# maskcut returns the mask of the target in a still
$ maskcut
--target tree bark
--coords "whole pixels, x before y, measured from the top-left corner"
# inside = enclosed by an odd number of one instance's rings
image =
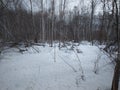
[[[112,82],[112,86],[111,90],[118,90],[119,86],[119,77],[120,65],[120,61],[116,60],[118,61],[115,67],[113,80]]]

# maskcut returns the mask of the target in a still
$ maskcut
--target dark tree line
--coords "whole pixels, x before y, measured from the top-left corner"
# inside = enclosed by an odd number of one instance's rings
[[[1,36],[1,41],[6,42],[15,42],[15,43],[32,41],[33,42],[48,42],[52,43],[55,40],[57,40],[61,42],[74,40],[74,42],[78,42],[82,40],[86,40],[91,41],[97,40],[101,42],[105,42],[108,40],[112,40],[112,36],[111,38],[110,35],[112,31],[110,30],[111,28],[112,27],[110,22],[112,22],[111,19],[112,15],[108,12],[104,10],[103,9],[103,14],[94,15],[96,14],[94,14],[96,3],[94,0],[91,1],[91,12],[88,11],[90,11],[86,6],[82,7],[82,11],[80,12],[79,13],[79,8],[76,6],[73,11],[68,11],[64,8],[66,8],[66,1],[62,0],[65,1],[59,5],[61,5],[59,12],[59,16],[58,14],[55,14],[55,1],[53,0],[51,0],[51,6],[48,10],[44,10],[44,6],[42,0],[39,0],[37,1],[41,3],[41,11],[33,13],[33,7],[32,3],[36,3],[31,0],[30,0],[31,6],[31,10],[26,10],[23,5],[22,2],[22,0],[9,0],[5,2],[1,1],[3,4],[2,3],[0,10],[1,13],[0,14],[4,13],[4,14],[0,16],[0,22],[1,28],[0,32]],[[112,34],[113,38],[115,37]]]

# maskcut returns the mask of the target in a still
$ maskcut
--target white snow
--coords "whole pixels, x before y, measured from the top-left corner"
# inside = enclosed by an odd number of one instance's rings
[[[110,90],[112,82],[114,68],[112,64],[110,64],[110,60],[104,53],[100,51],[98,47],[94,46],[89,45],[91,44],[82,43],[74,48],[74,51],[69,49],[71,47],[69,46],[65,47],[60,50],[59,49],[56,44],[55,48],[51,47],[50,48],[47,44],[45,47],[39,46],[34,46],[35,49],[31,48],[32,47],[28,48],[28,51],[23,54],[18,53],[16,49],[11,49],[3,52],[5,53],[1,56],[3,56],[0,62],[0,90]],[[78,53],[77,53],[76,49],[80,50],[82,52]],[[36,52],[36,50],[38,50],[41,52]]]

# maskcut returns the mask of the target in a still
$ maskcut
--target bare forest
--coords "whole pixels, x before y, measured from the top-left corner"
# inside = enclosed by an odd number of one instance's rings
[[[120,67],[120,0],[87,0],[78,0],[79,3],[72,8],[69,9],[70,5],[68,4],[77,1],[75,0],[0,0],[0,54],[5,51],[4,50],[15,47],[19,49],[19,52],[23,52],[27,50],[19,48],[19,46],[24,46],[24,48],[30,47],[33,45],[41,46],[45,46],[46,42],[50,47],[55,47],[54,43],[58,43],[58,48],[60,49],[68,44],[68,42],[72,42],[72,46],[74,46],[73,42],[74,43],[78,43],[79,44],[83,41],[87,41],[91,43],[91,45],[105,45],[105,47],[104,48],[100,48],[102,52],[106,52],[110,59],[111,58],[115,68],[114,69],[114,74],[112,78],[111,90],[119,90]],[[95,89],[98,90],[103,90],[101,89]],[[5,89],[8,90],[10,89]],[[32,89],[27,89],[30,90]]]

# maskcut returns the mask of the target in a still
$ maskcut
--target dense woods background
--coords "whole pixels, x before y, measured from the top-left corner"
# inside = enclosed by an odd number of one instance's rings
[[[27,10],[23,0],[1,0],[0,13],[0,29],[1,27],[0,33],[1,37],[0,37],[2,42],[15,42],[15,43],[32,41],[35,42],[50,42],[52,45],[53,40],[61,41],[62,42],[67,41],[71,41],[78,42],[82,40],[94,41],[98,41],[101,43],[110,41],[115,40],[116,36],[116,32],[115,27],[116,24],[115,19],[115,15],[117,12],[115,11],[116,7],[111,0],[101,0],[95,1],[97,0],[92,0],[90,1],[90,5],[81,5],[81,7],[75,6],[73,10],[67,10],[66,8],[67,4],[67,0],[60,0],[59,3],[59,7],[58,7],[55,7],[56,2],[53,0],[50,1],[50,5],[48,9],[45,8],[45,2],[42,0],[28,0],[27,2],[31,5],[29,10]],[[34,12],[33,9],[33,3],[37,3],[40,9],[38,12]],[[95,13],[96,8],[101,2],[101,5],[102,9],[100,13],[96,14]],[[59,12],[57,14],[56,12],[56,8],[58,9],[59,8]],[[117,5],[118,9],[119,9],[119,1]]]
[[[27,46],[28,46],[35,43],[49,43],[51,47],[52,46],[54,41],[58,41],[59,43],[59,47],[61,47],[61,43],[64,43],[68,41],[79,42],[83,40],[91,41],[94,45],[96,41],[100,44],[104,44],[107,46],[103,49],[109,53],[117,52],[117,57],[115,60],[117,64],[115,70],[118,72],[116,76],[116,71],[115,72],[115,82],[113,79],[113,85],[112,90],[118,90],[113,88],[118,88],[118,84],[119,78],[116,81],[116,77],[119,77],[120,63],[120,47],[119,49],[120,43],[120,12],[120,0],[91,0],[89,1],[89,5],[82,2],[82,0],[80,2],[80,6],[75,6],[73,10],[70,10],[66,9],[68,1],[70,0],[59,0],[59,4],[60,5],[56,6],[56,0],[49,0],[49,6],[47,7],[48,0],[37,0],[29,0],[26,2],[30,4],[25,4],[24,0],[0,0],[0,51],[2,51],[4,46],[10,46],[10,47],[23,43]],[[34,5],[32,4],[36,4],[39,9],[39,11],[35,12],[34,9]],[[96,9],[99,4],[100,6],[100,12],[96,14]]]

